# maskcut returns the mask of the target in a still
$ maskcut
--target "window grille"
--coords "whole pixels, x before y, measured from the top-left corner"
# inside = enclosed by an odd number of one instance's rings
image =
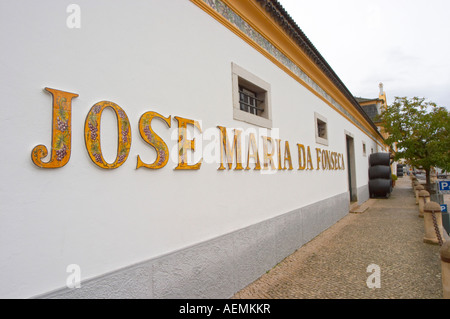
[[[240,110],[256,115],[260,115],[264,110],[264,108],[258,106],[258,103],[262,103],[264,101],[262,100],[257,98],[257,97],[256,93],[246,89],[242,87],[239,87],[239,96]]]
[[[327,137],[326,123],[318,119],[317,121],[318,131],[318,137],[326,139]]]
[[[315,112],[314,111],[315,125],[315,138],[317,143],[325,145],[328,145],[328,134],[327,119],[323,116]]]

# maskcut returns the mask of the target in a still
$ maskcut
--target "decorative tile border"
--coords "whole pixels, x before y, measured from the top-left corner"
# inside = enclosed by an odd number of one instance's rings
[[[292,61],[287,57],[270,42],[252,27],[230,8],[225,3],[220,0],[201,0],[213,9],[229,22],[236,27],[271,55],[279,62],[290,70],[294,74],[302,80],[315,91],[354,122],[357,123],[362,130],[376,141],[379,140],[371,134],[364,126],[344,108],[338,103],[316,83]]]

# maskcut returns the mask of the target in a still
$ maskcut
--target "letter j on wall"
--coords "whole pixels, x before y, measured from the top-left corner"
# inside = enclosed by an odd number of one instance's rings
[[[44,168],[57,168],[65,166],[70,159],[71,149],[71,130],[72,108],[71,104],[73,98],[78,97],[78,94],[66,92],[54,89],[46,88],[44,89],[52,95],[53,101],[52,139],[51,154],[49,162],[44,162],[41,160],[48,155],[48,150],[46,146],[42,145],[38,145],[33,149],[31,154],[32,160],[37,166]]]

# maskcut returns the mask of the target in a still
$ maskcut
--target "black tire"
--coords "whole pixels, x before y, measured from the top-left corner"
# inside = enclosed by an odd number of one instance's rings
[[[374,166],[371,166],[369,169],[369,179],[375,179],[379,178],[386,179],[390,179],[392,174],[391,171],[390,166],[378,165]]]
[[[388,197],[391,192],[391,180],[389,179],[383,179],[379,178],[377,179],[369,180],[369,193],[375,197]]]
[[[369,164],[370,166],[381,165],[389,166],[390,164],[390,154],[388,153],[374,153],[370,155],[369,160]]]

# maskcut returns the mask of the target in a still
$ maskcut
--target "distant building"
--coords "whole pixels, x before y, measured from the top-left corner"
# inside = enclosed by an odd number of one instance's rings
[[[386,92],[385,94],[383,83],[379,83],[379,96],[376,98],[372,98],[354,97],[358,102],[364,111],[370,118],[374,123],[381,131],[382,127],[378,117],[381,113],[384,107],[385,109],[387,105]]]
[[[387,107],[387,101],[386,94],[384,90],[384,86],[382,82],[379,85],[379,94],[378,98],[370,98],[354,97],[358,102],[364,111],[370,118],[377,127],[380,132],[384,138],[388,138],[388,134],[384,131],[383,124],[380,120],[380,116],[385,108]],[[395,161],[391,166],[393,174],[395,174],[397,165]],[[393,149],[388,150],[391,152],[397,152],[397,144],[394,142]]]

